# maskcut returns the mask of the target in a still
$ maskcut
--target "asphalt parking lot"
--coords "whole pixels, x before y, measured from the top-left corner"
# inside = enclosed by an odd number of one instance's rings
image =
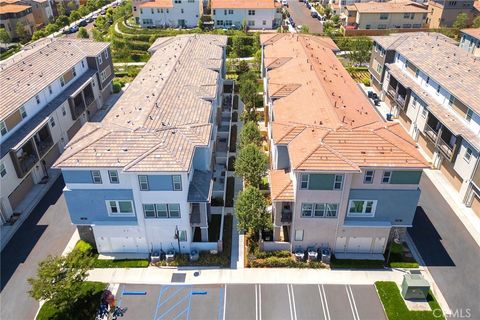
[[[305,3],[297,0],[288,0],[289,7],[287,9],[296,25],[304,25],[308,26],[310,33],[322,34],[323,30],[323,27],[319,20],[311,17],[310,10],[306,7]]]
[[[309,319],[332,320],[387,320],[374,286],[368,285],[329,285],[253,284],[186,285],[182,284],[162,285],[135,285],[129,284],[120,286],[117,295],[117,304],[128,309],[123,319],[196,319],[200,320],[213,319],[236,319],[240,320],[249,319],[285,319],[296,320]]]

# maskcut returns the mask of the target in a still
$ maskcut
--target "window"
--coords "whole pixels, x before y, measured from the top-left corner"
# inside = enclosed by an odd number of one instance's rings
[[[381,13],[380,16],[380,20],[387,20],[389,16],[389,14],[387,13]]]
[[[449,106],[452,106],[455,100],[454,96],[452,95],[450,95],[448,103]]]
[[[2,136],[6,134],[8,131],[5,125],[5,122],[4,121],[0,121],[0,133]]]
[[[108,59],[109,55],[108,50],[107,48],[104,52],[105,58]]]
[[[148,176],[144,175],[140,175],[138,176],[140,189],[142,191],[148,191],[149,189]]]
[[[154,14],[154,10],[155,9],[151,8],[151,14]]]
[[[110,183],[118,184],[119,182],[119,178],[117,170],[108,170],[108,172]]]
[[[228,10],[229,15],[230,14],[234,14],[234,10]]]
[[[322,217],[324,216],[325,208],[325,204],[321,203],[316,203],[318,204],[314,204],[314,216],[317,217]]]
[[[24,106],[23,106],[21,107],[20,107],[19,111],[23,120],[24,119],[27,117],[27,114]]]
[[[182,7],[181,11],[182,15],[184,13],[184,9]]]
[[[62,112],[62,115],[65,116],[66,114],[66,109],[63,105],[61,108]]]
[[[313,204],[309,203],[302,203],[301,212],[301,216],[304,217],[311,217],[312,215]]]
[[[36,95],[35,97],[37,104],[40,104],[40,99],[39,95]]]
[[[216,20],[216,24],[220,26],[223,26],[224,25],[224,21],[222,20]]]
[[[415,13],[411,13],[410,18],[412,21],[415,17]]]
[[[7,174],[7,172],[4,164],[2,162],[0,165],[0,176],[3,177]]]
[[[231,20],[226,20],[225,22],[225,26],[232,26],[233,25],[233,21]]]
[[[426,84],[429,84],[430,80],[430,77],[427,77]]]
[[[412,25],[410,24],[404,24],[403,23],[402,28],[407,29],[412,27]]]
[[[168,213],[167,204],[157,204],[155,205],[157,217],[160,218],[168,218]]]
[[[391,179],[392,172],[390,171],[384,171],[383,174],[382,179],[382,183],[385,184],[389,184]]]
[[[375,213],[377,202],[377,200],[350,200],[349,204],[348,215],[349,216],[359,216],[372,217],[376,214]]]
[[[338,210],[338,204],[334,203],[302,203],[301,212],[302,210],[301,216],[304,217],[327,218],[333,218],[337,216]]]
[[[404,13],[404,17],[403,15],[404,19],[409,19],[410,17],[410,13]]]
[[[294,236],[295,241],[303,241],[304,234],[304,230],[295,230],[295,238]]]
[[[186,242],[187,240],[187,234],[186,230],[179,230],[179,241],[182,242]]]
[[[56,124],[54,119],[52,116],[50,119],[50,124],[52,128],[55,127]]]
[[[84,68],[85,67],[84,62],[82,59],[81,64],[82,68]]]
[[[72,67],[72,72],[74,78],[76,75],[77,75],[75,67]]]
[[[102,59],[102,55],[100,54],[97,58],[98,63],[99,65],[102,64],[103,60]]]
[[[326,205],[326,217],[328,218],[332,217],[336,217],[338,212],[338,204],[334,204],[328,203]]]
[[[264,19],[262,22],[262,26],[263,24],[265,26],[267,23],[266,19],[265,21]]]
[[[255,26],[255,21],[253,20],[248,20],[248,26]]]
[[[466,115],[466,119],[469,123],[472,120],[473,116],[473,111],[471,109],[467,109]]]
[[[145,218],[155,218],[155,205],[153,204],[144,204],[143,207],[144,214]]]
[[[467,147],[465,152],[464,159],[467,163],[469,163],[471,159],[472,155],[472,149],[468,147]]]
[[[420,72],[418,68],[417,70],[416,68],[415,76],[417,79],[419,75],[419,71]]]
[[[133,9],[134,12],[138,11],[137,10],[136,6],[134,6]]]
[[[374,175],[374,171],[372,170],[367,170],[366,172],[365,170],[364,179],[364,183],[367,184],[371,184],[373,183]]]
[[[168,204],[168,210],[170,219],[171,218],[180,218],[180,208],[179,204]]]
[[[91,171],[92,179],[93,183],[96,184],[101,184],[102,182],[102,180],[101,175],[99,170],[93,170]]]
[[[385,24],[379,24],[378,27],[378,29],[386,29],[387,27],[387,25]]]
[[[428,114],[428,112],[426,108],[424,107],[422,110],[421,116],[424,118],[426,118]]]
[[[112,67],[108,66],[100,73],[100,80],[102,83],[106,81],[111,74],[111,68]]]
[[[126,200],[108,200],[106,201],[107,205],[107,208],[109,215],[134,215],[133,206],[133,205],[132,201]]]
[[[65,81],[63,75],[60,79],[61,86],[62,88],[65,84]]]
[[[179,175],[173,175],[172,177],[173,187],[173,191],[181,191],[182,189],[181,176]]]
[[[441,86],[439,85],[437,85],[437,88],[436,90],[437,96],[440,92]]]
[[[335,175],[334,184],[333,190],[342,190],[343,182],[343,175]]]
[[[371,25],[369,24],[368,24],[364,27],[367,29],[371,29]]]
[[[309,175],[307,174],[301,174],[301,189],[308,189],[309,185]]]
[[[52,94],[52,88],[50,84],[48,87],[49,94]]]
[[[254,15],[255,15],[255,10],[248,10],[248,14],[249,16]]]
[[[228,15],[228,10],[225,9],[224,11],[224,15]]]

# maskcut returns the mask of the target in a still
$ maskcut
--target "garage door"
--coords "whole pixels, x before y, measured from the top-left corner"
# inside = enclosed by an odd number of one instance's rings
[[[385,237],[377,237],[374,239],[373,250],[372,248],[372,253],[376,253],[383,254],[384,252],[385,245],[386,239]]]
[[[29,191],[31,190],[34,185],[34,181],[33,180],[32,175],[30,172],[17,187],[8,197],[11,207],[15,213],[15,209],[26,196]]]
[[[347,248],[347,252],[352,253],[370,253],[371,251],[372,240],[374,240],[370,237],[350,237],[348,240]]]
[[[338,237],[336,241],[335,250],[336,253],[344,253],[346,250],[346,244],[347,238],[345,237]]]
[[[478,217],[480,218],[480,197],[476,195],[474,195],[471,207]]]

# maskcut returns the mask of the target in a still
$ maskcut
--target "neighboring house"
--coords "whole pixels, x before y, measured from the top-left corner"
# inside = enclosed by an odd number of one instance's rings
[[[430,29],[431,28],[452,27],[459,13],[466,13],[470,22],[477,11],[474,6],[475,0],[428,0],[428,12],[427,23]]]
[[[371,2],[385,2],[389,0],[324,0],[320,2],[323,4],[328,3],[330,7],[333,11],[333,14],[345,14],[346,12],[346,6],[351,5],[356,3]],[[425,1],[423,0],[412,0],[412,2],[415,2],[421,4]],[[405,1],[403,0],[392,0],[397,2],[400,1]]]
[[[23,51],[0,63],[0,112],[1,156],[0,165],[1,185],[0,214],[2,224],[9,221],[11,217],[20,215],[28,205],[29,191],[38,192],[36,185],[48,179],[51,166],[63,151],[65,146],[85,121],[101,107],[105,99],[110,95],[113,72],[109,44],[84,40],[60,38],[46,38],[28,47],[24,47]]]
[[[0,1],[0,28],[4,28],[9,35],[10,39],[18,39],[19,35],[17,33],[17,24],[19,23],[23,24],[25,31],[27,35],[32,35],[35,30],[35,22],[31,6],[16,4],[12,4],[4,1]]]
[[[477,57],[480,57],[480,28],[468,28],[470,29],[465,29],[461,30],[461,38],[460,42],[459,47],[463,49]]]
[[[216,125],[222,99],[223,77],[225,73],[225,61],[227,37],[214,35],[187,35],[159,38],[150,48],[151,58],[101,123],[87,123],[77,134],[54,166],[61,168],[66,185],[64,193],[71,220],[78,228],[81,238],[93,243],[100,253],[131,253],[147,255],[153,251],[168,250],[187,252],[192,248],[203,250],[217,249],[217,239],[209,242],[209,224],[211,219],[212,165],[217,130]]]
[[[378,2],[356,3],[346,6],[346,11],[347,18],[345,27],[350,28],[363,30],[368,29],[407,29],[426,28],[427,7],[421,4],[409,1],[401,2],[392,2]]]
[[[437,33],[412,33],[377,37],[373,37],[374,45],[369,70],[372,76],[372,85],[391,108],[391,112],[403,125],[433,163],[433,167],[440,170],[458,193],[459,199],[471,207],[479,198],[478,171],[475,185],[472,181],[475,170],[480,164],[480,62],[478,58],[458,47],[456,41]]]
[[[49,0],[3,0],[6,2],[11,4],[24,5],[32,7],[32,12],[34,19],[35,23],[35,27],[38,29],[48,24],[54,17],[52,8]]]
[[[304,35],[274,34],[261,36],[263,55],[262,69],[268,112],[268,136],[270,140],[271,169],[269,174],[273,212],[273,235],[276,245],[292,249],[314,247],[331,247],[337,258],[381,259],[394,229],[402,234],[411,226],[420,194],[419,183],[422,171],[428,165],[415,147],[415,143],[398,123],[385,123],[334,54],[333,50],[338,50],[331,39]]]
[[[202,0],[157,0],[153,1],[134,1],[132,7],[132,11],[137,23],[144,27],[164,27],[187,28],[193,28],[198,26],[198,22],[203,13],[203,5]]]
[[[240,28],[244,22],[249,29],[275,29],[281,25],[282,15],[282,7],[280,3],[274,0],[244,0],[240,1],[236,0],[211,0],[212,19],[213,19],[215,28]]]

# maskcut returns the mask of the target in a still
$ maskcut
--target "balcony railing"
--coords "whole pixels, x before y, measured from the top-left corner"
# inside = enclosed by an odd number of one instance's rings
[[[399,93],[396,98],[396,101],[402,108],[405,107],[406,102],[406,98],[401,96]]]
[[[281,216],[281,222],[284,223],[290,223],[292,220],[292,211],[289,209],[282,209]]]
[[[429,138],[435,143],[437,139],[438,135],[438,131],[435,130],[428,125],[430,124],[425,124],[425,130],[424,128],[425,133],[427,136]]]
[[[453,156],[453,149],[455,149],[451,146],[441,138],[439,139],[438,140],[438,146],[439,150],[443,152],[445,156],[447,156],[448,159],[451,160]]]

